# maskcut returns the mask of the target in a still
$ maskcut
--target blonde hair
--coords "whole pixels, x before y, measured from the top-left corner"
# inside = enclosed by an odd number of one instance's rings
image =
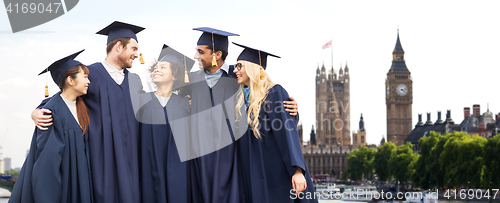
[[[261,138],[261,133],[259,130],[259,116],[262,104],[265,100],[269,91],[276,83],[273,83],[268,75],[260,65],[250,62],[244,61],[243,65],[248,76],[250,80],[250,85],[249,106],[247,110],[247,121],[254,133],[254,136],[259,139]],[[245,101],[245,96],[243,90],[244,85],[242,83],[237,94],[238,99],[237,104],[235,108],[236,112],[238,112],[237,119],[241,116],[240,108],[244,105]]]

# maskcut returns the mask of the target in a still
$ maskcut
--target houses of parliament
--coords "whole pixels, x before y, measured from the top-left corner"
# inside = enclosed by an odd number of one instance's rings
[[[366,146],[367,132],[364,125],[363,114],[359,115],[359,124],[352,130],[351,121],[350,89],[351,79],[349,69],[347,64],[336,71],[333,66],[327,69],[324,65],[316,68],[316,124],[312,129],[310,133],[310,140],[303,145],[303,153],[311,175],[318,174],[329,174],[339,179],[347,168],[347,156],[349,152],[362,146]],[[401,44],[398,32],[396,44],[392,53],[392,64],[387,74],[385,82],[385,86],[387,117],[387,140],[399,145],[403,144],[406,138],[412,130],[412,84],[413,84],[410,72],[406,65],[404,57],[404,51]],[[302,126],[299,126],[299,134],[302,142],[303,138]],[[367,147],[377,147],[373,143]],[[384,137],[380,143],[385,143]]]

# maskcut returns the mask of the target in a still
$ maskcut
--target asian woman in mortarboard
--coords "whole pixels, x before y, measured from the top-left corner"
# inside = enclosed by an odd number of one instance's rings
[[[265,71],[267,64],[267,56],[277,56],[252,48],[234,43],[239,46],[245,48],[239,56],[234,71],[241,86],[238,96],[237,110],[245,104],[247,111],[248,133],[238,140],[238,157],[241,177],[240,188],[245,197],[245,202],[268,203],[291,202],[319,202],[314,197],[314,187],[302,153],[297,127],[296,119],[285,111],[283,102],[289,98],[287,91],[280,85],[272,82],[269,76]],[[301,197],[305,197],[308,192],[313,198],[298,199],[298,192],[303,192]]]
[[[178,202],[190,202],[189,183],[187,162],[188,156],[186,152],[190,150],[187,140],[189,135],[188,121],[190,109],[188,98],[177,95],[172,91],[182,86],[185,81],[184,77],[194,64],[194,61],[164,44],[157,62],[153,63],[149,71],[152,81],[156,87],[156,91],[146,93],[141,96],[141,107],[138,111],[136,117],[140,123],[139,127],[140,131],[140,164],[141,202],[153,202],[157,203]]]
[[[54,95],[43,107],[51,110],[54,122],[45,132],[35,128],[29,153],[24,163],[11,195],[9,202],[14,203],[46,202],[92,203],[92,192],[91,175],[89,169],[88,138],[87,134],[90,122],[86,107],[80,96],[85,95],[90,82],[88,78],[89,70],[83,64],[73,59],[84,50],[76,53],[55,62],[40,74],[50,71],[53,80],[58,85],[62,92]]]

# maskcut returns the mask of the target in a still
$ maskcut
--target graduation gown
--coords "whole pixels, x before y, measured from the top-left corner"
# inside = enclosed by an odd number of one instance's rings
[[[88,134],[82,135],[82,129],[73,116],[60,94],[56,94],[45,104],[44,108],[52,110],[53,125],[48,127],[48,130],[42,131],[36,128],[32,139],[30,150],[21,170],[9,200],[10,203],[54,202],[69,203],[92,203],[92,190],[91,177],[89,168],[88,149]]]
[[[91,121],[89,129],[89,142],[90,148],[91,168],[95,201],[97,203],[140,203],[139,175],[138,154],[139,134],[138,127],[139,123],[136,119],[132,105],[132,100],[138,97],[132,94],[143,90],[139,76],[124,70],[125,77],[121,85],[118,85],[111,77],[101,63],[95,63],[88,66],[90,83],[88,93],[85,98],[89,112],[89,116]]]
[[[216,84],[211,89],[207,84],[204,71],[201,70],[196,72],[192,72],[190,76],[191,84],[185,87],[183,92],[191,95],[192,100],[191,111],[191,132],[193,149],[196,158],[192,159],[190,163],[192,202],[199,203],[227,203],[240,202],[240,196],[238,188],[239,182],[238,173],[237,169],[238,161],[236,154],[236,145],[233,143],[240,138],[246,131],[247,126],[246,121],[246,116],[243,116],[240,122],[236,122],[234,106],[236,105],[235,95],[238,90],[239,86],[235,78],[230,77],[225,71]]]
[[[170,98],[166,106],[164,108],[153,93],[147,93],[142,95],[146,103],[141,107],[137,113],[137,118],[141,122],[139,127],[141,136],[141,154],[140,159],[141,173],[141,198],[142,202],[167,203],[180,203],[189,202],[188,197],[189,183],[187,161],[182,162],[179,155],[178,149],[185,150],[183,136],[188,134],[188,124],[187,119],[182,119],[188,117],[190,109],[188,99],[174,94]],[[173,132],[177,131],[177,135],[174,137]]]
[[[291,194],[292,187],[291,178],[296,171],[296,167],[300,167],[302,170],[307,183],[307,187],[304,193],[309,192],[313,195],[315,190],[302,153],[297,127],[296,119],[288,113],[283,105],[283,101],[288,100],[289,96],[285,89],[278,84],[270,89],[265,102],[262,104],[259,116],[261,139],[257,139],[254,135],[252,129],[249,127],[246,135],[238,140],[238,158],[240,162],[241,186],[242,193],[245,193],[245,202],[266,203],[307,202],[318,202],[318,199],[292,199],[296,196]]]

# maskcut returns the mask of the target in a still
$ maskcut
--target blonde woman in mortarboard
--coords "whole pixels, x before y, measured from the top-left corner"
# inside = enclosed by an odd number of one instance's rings
[[[280,202],[319,202],[314,197],[314,187],[301,150],[301,144],[299,138],[296,119],[287,113],[283,104],[289,97],[287,92],[281,85],[273,83],[265,71],[267,64],[267,56],[277,56],[252,48],[234,43],[239,46],[245,48],[239,56],[234,71],[241,86],[236,107],[237,110],[244,104],[247,111],[247,119],[249,126],[247,134],[238,140],[238,154],[240,162],[239,167],[242,178],[240,189],[245,195],[245,202],[273,203]]]

